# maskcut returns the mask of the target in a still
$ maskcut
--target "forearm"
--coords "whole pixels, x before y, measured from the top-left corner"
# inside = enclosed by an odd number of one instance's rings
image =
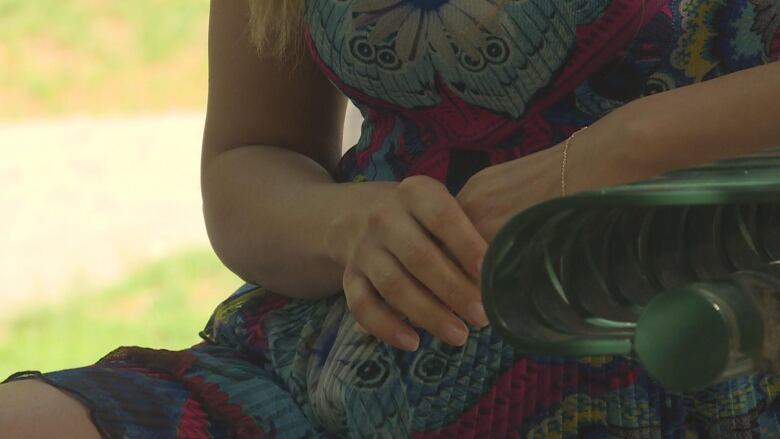
[[[292,297],[318,298],[330,295],[342,289],[343,262],[340,257],[348,240],[350,214],[358,212],[376,198],[378,190],[393,183],[336,184],[324,168],[301,154],[275,147],[248,146],[227,151],[213,158],[203,167],[202,184],[206,224],[211,244],[225,265],[245,280],[263,285],[272,291]]]
[[[620,184],[649,178],[667,171],[758,151],[780,144],[780,62],[749,69],[693,85],[638,99],[614,111],[589,128],[576,136],[569,151],[572,161],[568,177],[572,191],[584,190]],[[592,172],[595,161],[605,164],[609,172]]]
[[[774,146],[780,146],[780,63],[774,63],[733,73],[722,77],[637,100],[622,109],[628,118],[637,121],[635,136],[640,143],[636,149],[644,161],[657,171],[665,171],[762,150]]]

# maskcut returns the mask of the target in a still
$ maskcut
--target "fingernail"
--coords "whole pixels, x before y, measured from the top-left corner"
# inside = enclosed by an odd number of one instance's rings
[[[400,332],[395,335],[395,339],[402,348],[403,349],[409,351],[416,351],[419,345],[419,341],[417,338],[410,335],[404,332]]]
[[[448,324],[445,331],[445,336],[448,342],[453,345],[462,346],[466,341],[468,337],[468,331],[464,329],[462,325]]]
[[[481,277],[482,272],[482,268],[484,261],[484,256],[482,256],[479,260],[476,267],[476,271],[477,275]]]
[[[467,316],[477,327],[482,328],[490,324],[483,306],[480,302],[474,302],[468,306],[467,311]]]

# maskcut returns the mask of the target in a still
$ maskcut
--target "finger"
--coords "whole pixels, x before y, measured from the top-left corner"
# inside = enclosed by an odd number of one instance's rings
[[[432,179],[428,179],[423,183],[407,183],[404,187],[399,183],[399,190],[408,202],[408,206],[417,220],[451,252],[462,269],[479,282],[481,263],[487,249],[487,243],[463,210],[457,200],[449,193],[444,185]],[[402,183],[411,180],[406,178]],[[413,186],[410,190],[406,188]]]
[[[411,216],[401,217],[396,218],[399,227],[404,229],[404,239],[393,239],[386,244],[390,252],[399,260],[406,270],[424,286],[459,315],[465,318],[472,324],[480,328],[487,325],[488,321],[481,303],[481,293],[476,283],[465,275],[463,271],[456,264]]]
[[[394,309],[394,308],[388,306],[388,308],[393,315],[399,320],[403,322],[407,321],[408,319],[404,314],[399,311]],[[362,326],[361,324],[356,322],[356,327],[358,330],[360,332],[367,335],[370,335],[369,331]]]
[[[408,317],[403,313],[391,307],[390,306],[390,310],[399,320],[404,321],[408,320]]]
[[[381,298],[365,276],[355,273],[345,273],[343,284],[347,304],[350,311],[360,328],[389,344],[403,350],[416,351],[419,346],[419,337],[413,329],[399,320]]]
[[[449,308],[417,281],[406,271],[398,260],[388,252],[384,251],[374,256],[369,264],[362,268],[366,276],[387,304],[405,314],[414,325],[424,328],[433,335],[454,346],[462,346],[468,338],[468,327],[448,309]]]

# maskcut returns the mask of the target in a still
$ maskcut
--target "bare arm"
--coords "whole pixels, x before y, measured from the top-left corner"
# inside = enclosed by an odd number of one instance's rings
[[[708,81],[638,100],[633,108],[628,108],[639,120],[639,114],[645,114],[643,125],[640,129],[653,146],[648,148],[648,160],[656,163],[661,171],[761,150],[773,146],[780,146],[780,61],[770,64],[751,68]]]
[[[650,178],[666,171],[756,151],[780,145],[780,62],[729,74],[723,77],[639,99],[613,111],[588,129],[577,134],[571,143],[566,175],[566,185],[570,193]],[[457,196],[464,210],[480,232],[489,242],[510,218],[528,207],[561,194],[561,171],[563,143],[522,158],[489,167],[474,175]]]
[[[757,151],[780,145],[780,61],[723,76],[718,78],[639,99],[616,110],[597,124],[577,136],[571,151],[580,165],[571,167],[572,186],[583,189],[609,185],[650,177],[666,171]],[[596,157],[614,164],[615,172],[597,174],[588,171],[588,156]]]
[[[329,255],[324,232],[339,212],[353,208],[353,201],[366,197],[367,187],[334,184],[330,174],[340,155],[342,128],[346,100],[322,75],[307,56],[295,67],[266,55],[260,55],[248,40],[248,11],[244,1],[211,1],[209,48],[209,98],[203,146],[201,177],[204,214],[210,240],[217,254],[228,267],[244,279],[292,296],[319,297],[337,292],[341,288],[342,266],[338,266]]]
[[[402,349],[417,349],[419,335],[399,317],[406,316],[411,322],[454,345],[464,344],[469,330],[460,317],[480,327],[487,324],[476,279],[479,262],[484,255],[486,244],[453,197],[440,182],[420,175],[397,182],[334,183],[330,175],[339,157],[345,100],[318,71],[310,58],[291,71],[283,61],[259,54],[246,42],[247,9],[244,2],[213,0],[210,27],[210,91],[202,160],[202,188],[207,229],[214,249],[226,265],[243,278],[262,285],[279,294],[302,298],[320,298],[342,290],[354,321],[378,337]]]

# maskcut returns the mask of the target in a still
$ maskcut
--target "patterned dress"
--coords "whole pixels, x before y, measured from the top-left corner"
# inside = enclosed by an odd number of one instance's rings
[[[89,367],[46,374],[20,373],[10,379],[39,377],[74,394],[89,407],[100,431],[106,438],[303,438],[326,437],[375,438],[780,438],[780,376],[746,376],[694,393],[669,392],[658,386],[633,359],[621,357],[562,358],[526,355],[516,352],[488,328],[472,331],[464,348],[449,347],[420,329],[421,349],[412,353],[400,351],[358,331],[341,294],[317,301],[290,299],[251,284],[242,287],[217,308],[201,335],[204,342],[178,352],[122,347]],[[339,182],[393,180],[420,173],[441,180],[453,194],[478,170],[555,145],[581,127],[636,98],[709,79],[780,59],[780,0],[414,0],[307,0],[305,33],[312,55],[330,80],[352,99],[365,118],[359,142],[341,160],[336,177]]]

